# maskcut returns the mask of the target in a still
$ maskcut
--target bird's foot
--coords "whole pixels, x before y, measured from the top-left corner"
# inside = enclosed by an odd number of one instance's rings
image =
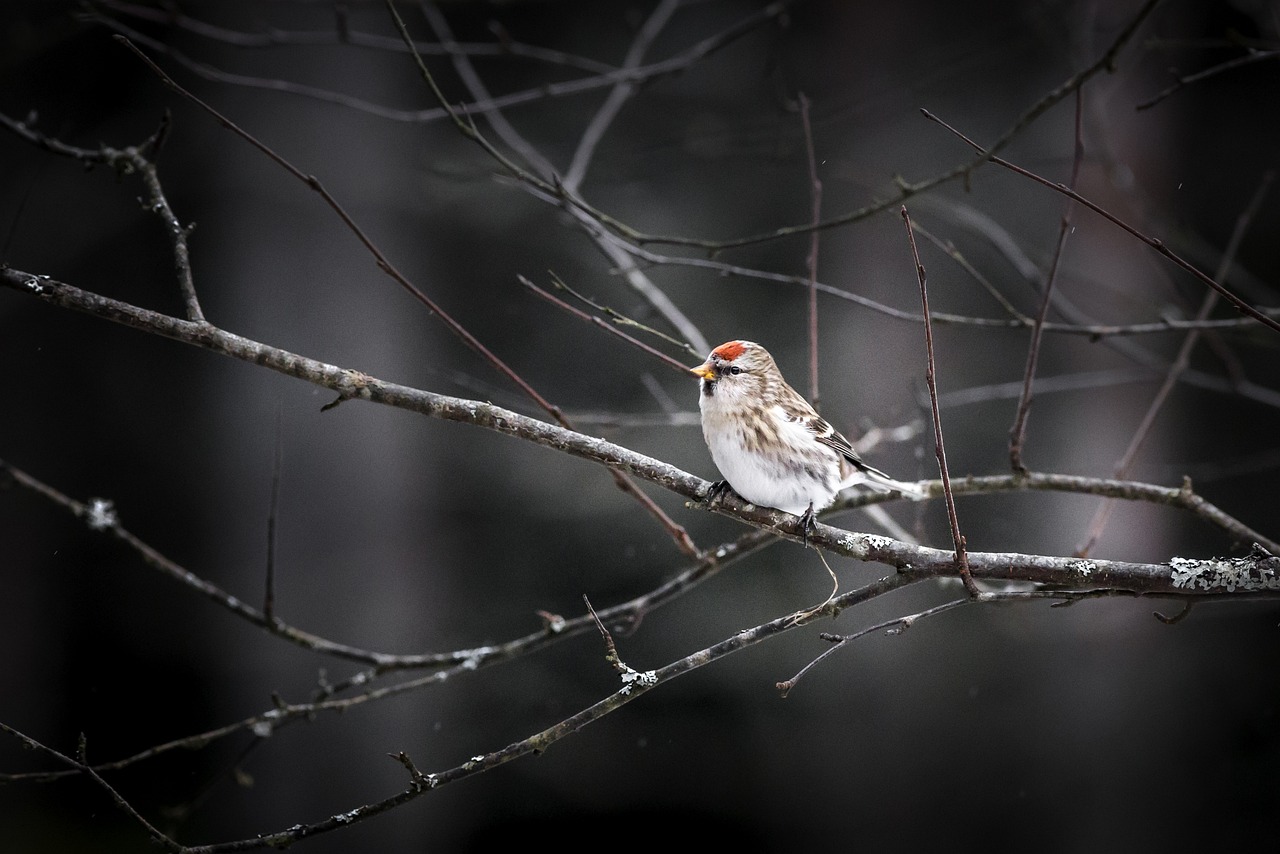
[[[733,492],[727,480],[717,480],[711,484],[703,501],[709,507],[713,507],[721,501],[725,495]]]
[[[800,524],[802,545],[806,548],[809,544],[809,536],[815,530],[816,524],[816,515],[813,504],[811,501],[809,506],[800,517]]]

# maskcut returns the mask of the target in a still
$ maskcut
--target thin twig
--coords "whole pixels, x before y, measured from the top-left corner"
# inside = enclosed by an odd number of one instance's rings
[[[616,669],[621,671],[621,663],[618,657],[615,644],[610,633],[598,616],[588,597],[583,595],[583,601],[591,618],[599,632],[606,647],[606,660]]]
[[[790,679],[776,683],[777,688],[784,699],[808,671],[844,646],[860,638],[872,633],[883,631],[889,634],[902,634],[919,620],[945,612],[979,600],[971,597],[954,600],[925,610],[915,614],[894,618],[862,629],[850,635],[837,635],[823,632],[820,637],[833,645],[809,662]]]
[[[1178,76],[1174,83],[1147,101],[1139,103],[1135,108],[1140,111],[1151,108],[1186,86],[1234,69],[1258,62],[1280,59],[1280,50],[1261,50],[1250,48],[1247,53],[1189,75]]]
[[[691,356],[700,359],[705,358],[706,353],[696,350],[688,341],[683,341],[625,315],[613,308],[594,301],[569,285],[555,273],[551,272],[552,283],[558,290],[562,290],[580,302],[605,315],[616,325],[634,328],[679,348]]]
[[[917,220],[913,220],[913,229],[950,258],[971,278],[992,296],[1005,312],[1023,326],[1030,328],[1035,325],[1035,320],[1021,311],[991,282],[989,278],[972,263],[967,258],[950,240],[943,240],[922,226]],[[1043,322],[1039,328],[1044,329]]]
[[[808,671],[844,646],[870,634],[883,631],[887,635],[896,636],[904,633],[920,621],[973,603],[1008,603],[1052,600],[1050,607],[1066,607],[1088,599],[1134,596],[1131,591],[1110,589],[1071,590],[1034,589],[980,593],[978,598],[969,597],[952,600],[907,616],[893,618],[861,629],[849,636],[823,632],[820,638],[834,645],[807,664],[792,678],[775,684],[784,698]],[[1157,611],[1153,615],[1166,625],[1173,625],[1184,619],[1199,600],[1195,597],[1183,597],[1183,609],[1172,618]]]
[[[676,370],[688,375],[687,366],[645,343],[629,335],[601,318],[586,313],[569,304],[531,282],[528,278],[522,275],[517,275],[518,281],[536,295],[576,317],[604,330],[661,361]],[[557,280],[558,286],[565,287],[562,283]]]
[[[1043,328],[1052,301],[1053,291],[1068,236],[1072,230],[1071,218],[1074,203],[1069,200],[1065,203],[1049,273],[1044,282],[1041,302],[1033,324],[1024,373],[1023,386],[1013,424],[1010,430],[1009,452],[1011,468],[1017,473],[1026,474],[1028,470],[1023,461],[1023,450],[1032,400],[1032,391],[1042,342]],[[1082,118],[1083,98],[1082,90],[1077,90],[1075,99],[1074,150],[1069,186],[1075,188],[1083,156]]]
[[[1183,604],[1182,608],[1178,613],[1171,617],[1166,615],[1159,611],[1153,611],[1153,615],[1157,620],[1166,625],[1175,625],[1179,623],[1189,615],[1194,605],[1196,600],[1192,599],[1187,599]]]
[[[424,18],[451,59],[454,70],[466,86],[477,98],[489,100],[490,94],[467,55],[458,49],[446,17],[439,10],[434,3],[422,2],[418,4]],[[501,110],[491,109],[481,113],[490,124],[497,135],[521,157],[524,161],[545,182],[557,184],[557,171],[540,152],[512,127]],[[470,113],[449,105],[435,81],[431,79],[430,86],[433,94],[442,107],[450,110],[455,123],[460,129],[465,126],[471,127],[478,142],[482,139],[470,118]],[[387,6],[391,10],[407,44],[412,44],[394,6],[394,0],[387,0]],[[429,75],[424,62],[419,68],[420,73]],[[412,51],[417,58],[416,48]]]
[[[935,442],[935,452],[941,475],[943,490],[954,547],[954,557],[962,580],[970,595],[976,597],[980,593],[971,575],[964,536],[960,532],[945,452],[938,400],[935,369],[936,365],[926,280],[926,271],[919,255],[906,205],[901,208],[901,216],[906,226],[909,243],[917,274],[922,302],[927,358],[926,378],[930,399]]]
[[[189,251],[189,238],[194,226],[183,225],[177,217],[164,191],[155,159],[168,137],[171,126],[170,116],[166,110],[156,131],[141,143],[120,149],[104,145],[96,149],[86,149],[68,145],[43,133],[34,127],[34,117],[26,121],[18,121],[0,114],[0,124],[27,141],[49,152],[76,159],[87,166],[102,164],[114,169],[121,175],[137,174],[147,190],[145,199],[139,199],[143,210],[156,215],[162,222],[172,247],[174,269],[188,320],[203,323],[204,317],[195,286]]]
[[[623,685],[621,691],[622,695],[628,695],[638,688],[646,688],[651,687],[655,684],[657,679],[655,671],[639,672],[624,662],[619,655],[612,635],[596,613],[587,596],[583,595],[584,603],[606,646],[606,660],[620,675]]]

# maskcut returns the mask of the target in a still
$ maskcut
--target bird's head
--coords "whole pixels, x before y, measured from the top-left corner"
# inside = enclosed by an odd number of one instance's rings
[[[771,382],[779,374],[776,364],[768,352],[760,345],[750,341],[734,340],[720,345],[714,349],[703,363],[688,370],[701,379],[702,395],[709,396],[723,392],[735,394],[758,392]]]

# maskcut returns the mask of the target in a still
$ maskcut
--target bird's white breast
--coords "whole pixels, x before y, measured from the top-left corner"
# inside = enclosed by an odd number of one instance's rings
[[[718,394],[700,397],[704,435],[715,465],[734,490],[748,502],[800,515],[812,504],[817,511],[828,505],[835,498],[838,465],[835,453],[819,443],[803,423],[788,420],[779,406],[760,414],[769,419],[769,429],[762,431],[773,440],[768,446],[762,446],[758,432],[738,412],[728,412]]]

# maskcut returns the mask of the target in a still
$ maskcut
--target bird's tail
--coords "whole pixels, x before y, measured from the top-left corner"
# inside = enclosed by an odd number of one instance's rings
[[[841,484],[841,491],[854,486],[863,486],[882,492],[898,492],[904,497],[914,501],[924,500],[929,497],[927,491],[918,484],[900,481],[873,467],[865,465],[858,469]]]

